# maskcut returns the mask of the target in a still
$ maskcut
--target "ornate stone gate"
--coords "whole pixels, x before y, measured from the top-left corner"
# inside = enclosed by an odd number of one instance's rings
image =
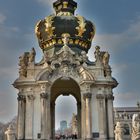
[[[56,98],[60,95],[73,95],[76,99],[77,103],[78,121],[78,138],[82,140],[89,140],[93,139],[104,140],[114,140],[113,104],[113,93],[112,89],[117,86],[117,81],[111,76],[111,68],[109,65],[109,53],[100,51],[100,47],[96,45],[94,54],[95,58],[95,62],[91,62],[88,60],[87,53],[90,48],[95,32],[95,28],[92,23],[81,16],[74,16],[74,12],[77,7],[77,3],[72,0],[57,0],[53,5],[57,15],[52,15],[45,18],[45,19],[38,22],[35,29],[39,44],[43,52],[43,58],[39,63],[35,63],[35,59],[36,53],[34,48],[29,52],[24,53],[20,58],[19,65],[19,78],[14,83],[15,88],[19,89],[18,98],[18,118],[17,137],[19,140],[28,139],[39,139],[46,140],[55,139],[55,104]]]

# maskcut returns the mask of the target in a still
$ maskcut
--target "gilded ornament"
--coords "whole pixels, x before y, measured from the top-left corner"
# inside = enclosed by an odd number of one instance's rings
[[[54,39],[52,40],[53,44],[56,44],[56,40]]]
[[[73,44],[73,40],[71,38],[69,41],[69,44]]]
[[[72,16],[73,14],[69,12],[60,12],[56,15],[59,16]]]
[[[68,8],[68,2],[63,2],[63,8]]]
[[[46,17],[45,21],[46,31],[50,39],[52,36],[56,36],[54,34],[55,27],[52,26],[52,25],[54,21],[53,22],[54,16],[53,15],[49,15],[51,16]]]
[[[38,39],[42,40],[40,39],[42,39],[41,34],[39,30],[39,24],[41,23],[41,19],[36,25],[35,30],[35,34],[37,35]]]
[[[77,27],[76,28],[77,32],[78,30],[78,34],[76,36],[84,37],[83,36],[83,34],[86,30],[85,26],[86,28],[86,24],[84,18],[81,16],[77,16],[79,26]]]
[[[75,41],[75,44],[78,44],[79,42],[79,40],[77,38]]]
[[[58,41],[58,44],[62,44],[62,40],[60,38]]]
[[[92,30],[94,31],[90,32],[91,37],[89,38],[91,39],[87,39],[91,42],[95,34],[95,31],[93,23],[92,25]]]
[[[79,44],[81,46],[83,42],[84,41],[80,41]]]

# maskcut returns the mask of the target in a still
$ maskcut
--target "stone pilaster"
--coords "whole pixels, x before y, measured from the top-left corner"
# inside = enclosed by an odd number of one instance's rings
[[[25,128],[26,126],[25,133],[25,139],[30,139],[28,140],[33,139],[33,119],[34,105],[33,107],[35,97],[32,95],[27,95],[26,100],[26,119]]]
[[[41,95],[40,93],[41,103],[41,139],[45,139],[44,140],[47,138],[48,131],[47,133],[47,104],[48,94],[46,93],[42,93]]]
[[[84,95],[86,107],[86,113],[85,111],[86,115],[86,139],[88,140],[92,139],[92,118],[91,114],[92,116],[91,109],[91,100],[92,94],[91,93],[88,93],[84,94]]]
[[[17,128],[17,139],[21,139],[19,140],[24,139],[25,135],[25,105],[26,99],[24,95],[18,95],[18,99],[17,97],[18,101],[18,113]]]
[[[77,127],[78,131],[78,137],[80,140],[81,136],[81,103],[77,103],[77,107],[78,117],[77,122],[78,120],[78,127],[77,125],[78,129]]]
[[[54,101],[51,105],[51,135],[52,139],[55,139],[55,105]]]
[[[82,126],[82,132],[81,130],[82,134],[81,133],[82,140],[85,140],[86,135],[85,130],[86,132],[86,123],[85,119],[86,121],[86,116],[85,112],[86,106],[85,102],[84,95],[82,95],[82,105],[81,103],[82,107],[82,115],[81,113],[82,117],[81,120],[82,118],[82,124],[81,122]]]
[[[115,138],[114,133],[113,129],[114,131],[114,119],[113,108],[113,104],[114,96],[111,94],[109,94],[106,96],[107,100],[107,106],[108,110],[107,108],[108,113],[107,111],[108,115],[106,116],[108,116],[107,120],[108,118],[108,133],[109,137],[108,135],[109,139],[110,140],[114,140]]]
[[[107,129],[106,114],[106,108],[105,99],[105,95],[99,94],[98,93],[96,97],[98,101],[98,110],[99,116],[98,114],[99,118],[99,130],[100,138],[102,139],[106,139],[107,137]]]

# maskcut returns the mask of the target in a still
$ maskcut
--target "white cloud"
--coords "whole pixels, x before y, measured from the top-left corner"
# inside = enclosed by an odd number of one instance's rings
[[[128,107],[135,106],[136,106],[138,100],[139,102],[140,100],[140,94],[138,93],[133,92],[131,93],[119,93],[115,94],[115,98],[114,102],[115,106],[119,107],[120,106],[125,106],[123,107],[127,106],[126,107],[130,106]]]
[[[132,22],[128,25],[130,26],[125,30],[119,33],[101,34],[96,34],[96,35],[93,41],[93,45],[99,45],[104,47],[102,48],[108,49],[106,50],[110,49],[114,51],[119,51],[124,48],[129,47],[134,47],[133,44],[136,43],[140,42],[140,18],[138,18],[134,21],[136,22]]]
[[[5,22],[6,18],[6,16],[1,13],[0,14],[0,24],[3,24]]]

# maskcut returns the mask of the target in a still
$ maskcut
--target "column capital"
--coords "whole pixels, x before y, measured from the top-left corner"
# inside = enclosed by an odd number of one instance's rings
[[[48,99],[48,93],[41,93],[40,96],[41,98]]]
[[[106,98],[109,100],[114,100],[114,96],[112,94],[108,94],[107,96],[106,94]]]
[[[104,99],[105,97],[105,95],[101,94],[97,94],[96,97],[98,99]]]
[[[30,101],[34,100],[35,98],[35,96],[33,95],[27,95],[27,99]]]
[[[85,98],[90,98],[88,99],[92,98],[92,94],[90,93],[87,93],[83,94],[84,99]]]
[[[25,95],[18,95],[17,100],[20,101],[25,101],[26,100]]]

